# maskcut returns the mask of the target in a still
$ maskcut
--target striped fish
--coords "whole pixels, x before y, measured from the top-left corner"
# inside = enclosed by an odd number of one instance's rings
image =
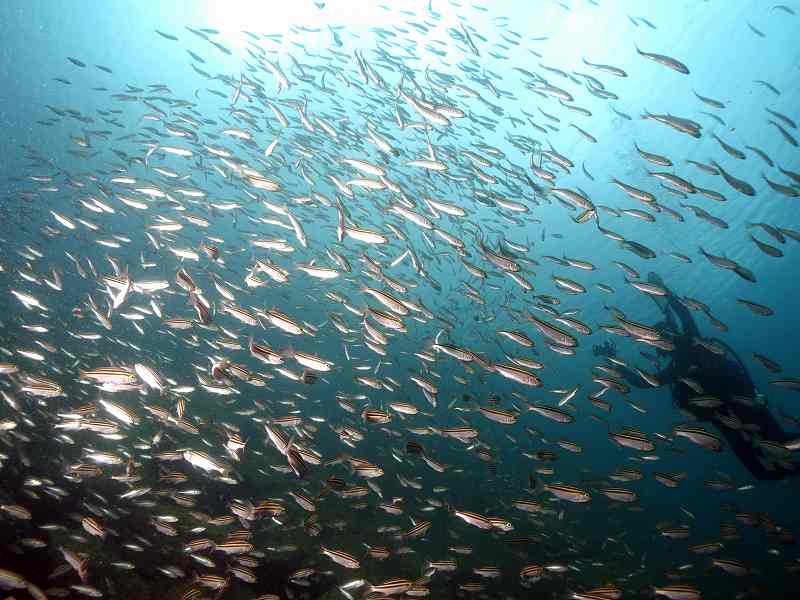
[[[350,569],[356,569],[361,567],[360,561],[351,555],[341,551],[327,548],[325,546],[321,546],[321,553],[343,567]]]
[[[406,593],[413,585],[410,580],[397,578],[399,579],[390,579],[378,584],[367,584],[367,594],[375,593],[387,596],[397,595]]]
[[[498,423],[510,425],[516,423],[518,418],[518,415],[510,411],[491,407],[479,407],[480,413],[490,420]]]

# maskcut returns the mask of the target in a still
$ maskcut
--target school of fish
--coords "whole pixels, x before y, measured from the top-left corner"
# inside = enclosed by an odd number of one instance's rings
[[[744,140],[726,120],[727,103],[693,80],[690,48],[651,48],[640,33],[659,27],[645,17],[630,16],[626,69],[588,55],[578,64],[563,64],[537,50],[544,38],[500,15],[491,29],[471,26],[472,8],[451,0],[440,10],[459,13],[459,27],[444,26],[435,2],[419,15],[386,5],[387,21],[368,44],[342,27],[293,26],[285,35],[246,31],[237,72],[218,72],[214,57],[235,55],[210,28],[155,29],[151,42],[184,68],[197,92],[184,98],[163,81],[101,87],[118,71],[87,56],[65,56],[59,84],[92,88],[105,107],[90,113],[53,102],[32,108],[39,126],[64,131],[62,150],[26,148],[29,169],[9,183],[26,219],[4,223],[0,276],[5,309],[0,330],[0,526],[9,535],[0,554],[0,587],[15,598],[126,597],[300,599],[325,591],[331,598],[544,597],[595,600],[647,597],[687,600],[716,597],[709,573],[725,573],[740,597],[748,596],[764,572],[737,543],[745,529],[758,529],[760,553],[788,575],[800,572],[792,531],[778,515],[759,511],[757,484],[716,470],[700,481],[686,476],[699,451],[712,465],[726,444],[714,427],[673,410],[672,420],[655,429],[645,419],[652,397],[668,386],[655,376],[672,351],[671,333],[654,327],[654,313],[635,309],[671,292],[646,278],[656,259],[680,265],[685,278],[705,278],[710,298],[679,298],[723,340],[730,329],[773,316],[776,309],[746,296],[727,299],[739,307],[741,323],[724,323],[714,316],[714,287],[770,285],[741,255],[745,244],[790,272],[800,263],[800,224],[762,222],[746,214],[752,204],[797,202],[800,191],[797,116],[775,108],[781,82],[743,81],[761,95],[762,136]],[[629,65],[693,94],[694,111],[672,115],[669,98],[647,95],[635,114],[620,108],[616,83],[636,76]],[[682,135],[708,159],[688,159],[622,135],[605,140],[592,125],[612,117],[619,127],[653,128],[666,140]],[[759,348],[745,355],[748,368],[770,373],[770,394],[800,392],[800,377]],[[623,146],[633,163],[614,173],[593,172],[591,156]],[[791,469],[800,445],[754,439],[774,460]],[[148,596],[119,587],[130,572],[152,580],[165,594]],[[47,566],[37,578],[13,568],[6,556],[30,556]],[[647,561],[650,544],[670,548],[674,565],[657,571]],[[511,46],[527,49],[529,63],[492,70]],[[686,489],[721,507],[717,514],[694,514]],[[633,368],[653,391],[631,390],[617,369]],[[312,33],[329,40],[313,52],[286,40]],[[611,340],[622,349],[618,356],[587,358],[593,346]],[[764,7],[770,19],[798,20],[791,5]],[[687,238],[673,241],[656,233],[663,223],[680,224]],[[561,154],[550,137],[571,130],[577,145]],[[583,538],[582,529],[606,521],[599,543]],[[694,340],[709,352],[727,352],[711,335]],[[586,455],[607,456],[606,468],[581,468]],[[643,479],[661,483],[659,497],[639,492]],[[623,529],[632,518],[646,534],[639,543]],[[718,528],[714,537],[693,532],[700,519]],[[719,403],[687,376],[700,402]],[[743,162],[759,164],[760,180],[743,174]],[[424,61],[411,32],[427,35]],[[751,24],[741,24],[747,35],[765,36]],[[598,261],[596,248],[616,258]]]

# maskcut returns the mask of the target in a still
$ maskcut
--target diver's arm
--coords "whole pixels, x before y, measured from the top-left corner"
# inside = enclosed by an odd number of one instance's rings
[[[666,383],[671,383],[673,378],[671,370],[671,365],[655,374],[648,373],[643,371],[640,374],[637,369],[633,369],[625,365],[620,365],[618,361],[613,361],[612,369],[620,373],[627,383],[632,386],[641,389],[645,389],[653,387],[657,387]],[[595,356],[616,357],[616,348],[613,342],[608,341],[602,345],[597,345],[593,347],[593,352]]]
[[[699,336],[699,331],[695,322],[687,306],[674,296],[670,295],[668,302],[668,309],[671,309],[681,322],[681,333],[685,336],[689,336],[691,338]]]

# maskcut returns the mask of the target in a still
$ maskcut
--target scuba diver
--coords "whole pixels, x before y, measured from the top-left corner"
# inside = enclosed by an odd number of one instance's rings
[[[759,393],[742,361],[731,348],[719,340],[712,340],[717,352],[712,351],[705,346],[685,301],[679,299],[667,290],[666,296],[651,296],[665,315],[665,320],[654,327],[669,336],[675,347],[673,351],[657,350],[660,357],[669,357],[670,363],[655,376],[660,383],[670,385],[674,402],[682,412],[700,421],[713,422],[737,457],[757,480],[778,480],[796,472],[790,456],[792,450],[800,448],[798,436],[785,432],[768,409],[763,395]],[[650,388],[649,384],[633,370],[614,361],[614,368],[621,372],[629,384],[638,388]],[[616,347],[610,341],[594,347],[594,354],[613,358],[616,354]],[[667,289],[658,275],[650,272],[648,282]]]

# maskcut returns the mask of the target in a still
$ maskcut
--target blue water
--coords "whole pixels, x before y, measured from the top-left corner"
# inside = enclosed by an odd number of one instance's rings
[[[89,447],[133,456],[146,484],[160,490],[158,461],[136,445],[163,428],[141,407],[152,403],[174,411],[176,393],[126,392],[112,396],[143,418],[118,441],[83,431],[58,439],[59,413],[108,397],[81,379],[79,370],[145,362],[175,386],[192,385],[186,413],[201,429],[194,436],[170,427],[158,451],[193,447],[224,459],[220,423],[237,426],[249,444],[236,468],[238,487],[212,481],[182,462],[190,487],[201,488],[196,510],[219,516],[232,499],[280,499],[289,509],[279,525],[267,520],[253,524],[256,550],[264,551],[256,585],[235,580],[223,597],[254,598],[261,593],[343,597],[335,586],[357,577],[376,583],[392,577],[420,578],[427,560],[456,557],[460,570],[431,578],[431,597],[468,594],[457,586],[480,579],[471,568],[495,563],[503,577],[484,581],[486,597],[560,596],[613,582],[629,597],[645,597],[672,580],[693,585],[707,598],[780,597],[792,588],[798,553],[786,534],[800,528],[797,477],[757,481],[728,448],[717,454],[674,435],[673,427],[690,421],[673,403],[671,385],[606,394],[611,414],[591,406],[593,367],[610,364],[591,350],[610,339],[626,363],[653,373],[670,363],[666,353],[655,366],[639,353],[657,354],[653,348],[603,331],[617,309],[636,322],[655,325],[664,319],[660,304],[627,284],[616,260],[661,278],[673,297],[700,300],[729,330],[721,332],[702,311],[690,311],[702,338],[720,339],[737,354],[788,439],[799,438],[797,392],[775,380],[796,378],[798,242],[788,235],[782,244],[753,222],[799,232],[794,198],[772,190],[763,176],[800,193],[799,183],[777,169],[800,172],[799,151],[770,120],[797,140],[797,130],[765,109],[797,121],[800,4],[733,1],[625,2],[301,2],[283,6],[267,2],[91,3],[7,2],[0,6],[0,122],[2,129],[0,348],[20,373],[0,377],[0,386],[19,401],[3,403],[0,416],[17,424],[4,440],[0,504],[25,506],[35,514],[30,522],[1,517],[2,540],[21,551],[0,564],[44,588],[79,584],[74,571],[52,582],[34,576],[62,564],[61,545],[88,555],[91,584],[113,598],[134,581],[165,581],[136,588],[139,597],[179,597],[198,573],[226,574],[224,556],[213,570],[190,561],[180,547],[195,536],[187,511],[152,493],[156,507],[120,503],[125,486],[108,478],[119,466],[80,484],[63,478]],[[386,515],[374,490],[359,503],[328,494],[318,502],[322,534],[310,537],[288,490],[319,494],[329,474],[364,483],[339,463],[311,467],[303,481],[270,468],[286,461],[266,440],[263,423],[292,411],[303,416],[304,425],[293,433],[331,461],[345,453],[381,465],[383,502],[402,497],[404,517]],[[150,297],[132,292],[105,330],[86,307],[89,294],[106,310],[105,276],[115,273],[107,255],[128,269],[131,280],[169,280],[170,290],[153,295],[166,318],[197,316],[174,274],[183,266],[216,309],[213,322],[238,336],[239,351],[215,345],[226,333],[195,325],[191,331],[170,330],[148,309]],[[435,234],[387,210],[399,194],[353,188],[353,199],[339,194],[329,175],[346,181],[365,176],[342,162],[357,158],[385,168],[387,176],[436,226],[464,242],[468,260],[490,274],[484,282],[468,273],[454,249]],[[365,285],[425,306],[435,317],[404,316],[407,334],[380,328],[391,337],[384,358],[365,347],[362,319],[324,294],[338,292],[356,307],[386,309],[363,292]],[[291,381],[249,355],[248,337],[274,348],[315,354],[336,365],[313,386]],[[463,347],[490,362],[508,364],[506,354],[541,361],[542,387],[526,387],[431,349],[435,341]],[[561,299],[555,307],[592,327],[592,335],[579,335],[575,356],[559,356],[525,316],[530,312],[553,324],[540,295]],[[288,336],[275,327],[248,327],[225,313],[215,277],[235,292],[237,304],[260,312],[275,309],[318,329],[316,335]],[[767,516],[757,528],[737,523],[740,539],[729,540],[715,557],[739,559],[753,570],[743,578],[727,575],[688,546],[720,540],[720,527],[742,510]],[[221,358],[266,375],[264,388],[233,379],[234,396],[216,396],[201,389],[195,377]],[[397,91],[402,81],[403,93],[460,109],[465,116],[429,126],[429,141],[447,174],[406,165],[429,154],[422,116]],[[580,191],[597,206],[597,219],[581,224],[532,172],[531,160],[558,175],[554,186]],[[413,549],[380,562],[364,557],[360,570],[347,572],[319,554],[319,543],[363,557],[363,543]],[[337,210],[314,193],[345,206],[349,225],[382,232],[390,242],[377,248],[349,238],[337,243]],[[529,490],[529,476],[591,489],[592,502],[577,505]],[[409,432],[408,428],[475,426],[492,462],[455,440]],[[204,146],[221,147],[283,188],[278,193],[257,190]],[[123,534],[89,541],[72,514],[88,515],[86,503],[108,505],[114,513],[98,517]],[[666,171],[724,195],[727,201],[669,193],[646,171]],[[381,425],[365,424],[358,413],[367,405],[385,410],[394,401],[409,401],[425,413]],[[534,290],[527,293],[481,253],[478,240],[517,259]],[[257,260],[268,258],[288,272],[290,281],[246,289],[244,279]],[[580,390],[566,405],[576,422],[562,425],[525,410],[527,403],[554,404],[576,385]],[[608,439],[624,427],[635,427],[657,443],[650,461]],[[451,508],[512,519],[512,533],[480,531],[453,516]],[[303,262],[338,268],[326,249],[343,255],[353,268],[332,281],[316,280],[296,267]],[[47,494],[20,491],[26,477],[45,477],[69,492],[62,515]],[[21,390],[26,374],[57,381],[66,395],[41,402]],[[751,198],[685,161],[718,164],[756,189]],[[624,194],[611,178],[654,193],[659,203],[683,215],[680,222]],[[423,542],[376,533],[380,526],[410,527],[409,516],[433,523]],[[703,125],[699,140],[642,116],[647,113],[684,117]],[[165,508],[180,513],[179,537],[164,539],[147,522]],[[557,564],[569,569],[522,588],[518,571],[527,564]],[[492,423],[475,410],[492,398],[505,410],[523,409],[515,425]],[[714,266],[700,254],[699,247],[749,268],[756,284]],[[596,224],[656,251],[655,259],[642,259],[599,232]],[[558,453],[554,475],[539,477],[527,453],[547,449]],[[158,550],[144,560],[121,545],[144,528]],[[409,289],[401,294],[370,278],[365,254]],[[288,209],[302,224],[309,246],[304,249],[285,217],[264,208],[263,199]],[[566,103],[536,93],[526,71],[573,95]],[[448,471],[438,474],[403,449],[414,438]],[[289,255],[253,248],[252,238],[285,238],[296,250]],[[461,206],[467,216],[433,218],[424,197]],[[687,76],[638,54],[636,48],[680,59],[691,71]],[[612,485],[637,491],[636,504],[612,503],[598,490]],[[283,91],[254,53],[260,47],[292,84]],[[310,589],[287,582],[283,571],[316,566]],[[667,540],[657,532],[663,523],[692,525],[689,540]],[[463,149],[489,158],[492,183],[479,179]],[[551,509],[530,519],[510,503],[525,496]],[[408,376],[421,375],[439,386],[434,408]],[[636,467],[645,480],[614,484],[607,477],[620,467]],[[351,449],[333,431],[340,426],[354,426],[367,436]],[[483,191],[526,206],[516,213],[479,200]],[[497,335],[502,330],[523,330],[536,344],[529,350]],[[550,148],[574,162],[570,172],[540,161]],[[580,74],[594,76],[618,99],[593,96]],[[675,490],[653,481],[653,471],[686,474]],[[569,295],[553,283],[553,275],[578,281],[588,292]],[[337,406],[336,394],[363,394],[352,416]],[[393,156],[369,142],[367,122],[397,150]],[[633,146],[671,159],[671,169],[645,162]],[[35,295],[48,310],[26,309],[10,290]],[[591,261],[592,272],[554,263],[545,256]],[[150,229],[161,217],[184,224],[175,235]],[[680,205],[699,206],[727,224],[723,230]],[[655,222],[610,213],[606,208],[647,210]],[[356,56],[363,57],[386,83],[364,80]],[[616,77],[585,65],[582,59],[623,69],[627,77]],[[385,378],[382,391],[356,384],[357,375]],[[205,257],[201,243],[219,245],[224,266]],[[736,299],[767,305],[775,314],[757,316]],[[21,548],[20,537],[47,537],[45,548]],[[191,149],[191,158],[148,149],[155,145]],[[167,247],[195,249],[200,260],[180,260]],[[752,353],[765,355],[783,367],[779,374],[765,369]],[[422,491],[402,486],[396,475],[421,478]],[[170,580],[157,567],[179,565],[185,576]],[[115,209],[113,214],[89,210],[92,196]],[[725,152],[713,135],[746,154],[742,161]],[[781,250],[780,258],[762,252],[750,236]],[[714,492],[704,480],[732,481],[731,490]],[[44,283],[54,269],[64,281],[60,292]],[[472,544],[473,556],[452,555],[452,544]],[[152,186],[170,196],[151,199],[135,188]],[[290,125],[283,128],[266,101],[278,104]],[[422,272],[407,258],[390,266],[408,248],[414,249]],[[300,102],[315,128],[310,132],[291,101]],[[208,219],[208,228],[185,222],[184,212]],[[170,135],[166,125],[190,129],[195,138]],[[559,438],[581,444],[581,454],[558,447]],[[127,207],[118,196],[146,202],[147,211]],[[46,521],[65,524],[61,533],[36,529]],[[337,332],[330,313],[339,315],[352,332]],[[249,132],[250,142],[222,132],[231,127]],[[73,231],[53,218],[52,210],[78,224]],[[123,560],[137,563],[130,573],[109,564]],[[481,294],[483,305],[466,295],[466,282]],[[186,179],[164,177],[152,168],[170,169]],[[109,181],[124,174],[137,179],[134,185]],[[19,354],[19,349],[41,352],[44,361]],[[420,351],[437,355],[435,365],[418,358]],[[292,553],[267,550],[282,544],[297,546]],[[760,149],[775,163],[771,167],[748,146]],[[314,117],[338,131],[334,141]],[[409,239],[399,241],[388,225],[398,227]],[[205,197],[187,196],[180,189],[203,190]],[[714,109],[697,94],[725,104]],[[24,328],[47,323],[46,334]],[[529,248],[514,252],[502,240]],[[84,278],[66,253],[80,260]],[[505,543],[525,535],[528,545]],[[303,370],[289,357],[283,367]],[[232,211],[211,204],[237,203]],[[155,250],[145,231],[161,242]]]

